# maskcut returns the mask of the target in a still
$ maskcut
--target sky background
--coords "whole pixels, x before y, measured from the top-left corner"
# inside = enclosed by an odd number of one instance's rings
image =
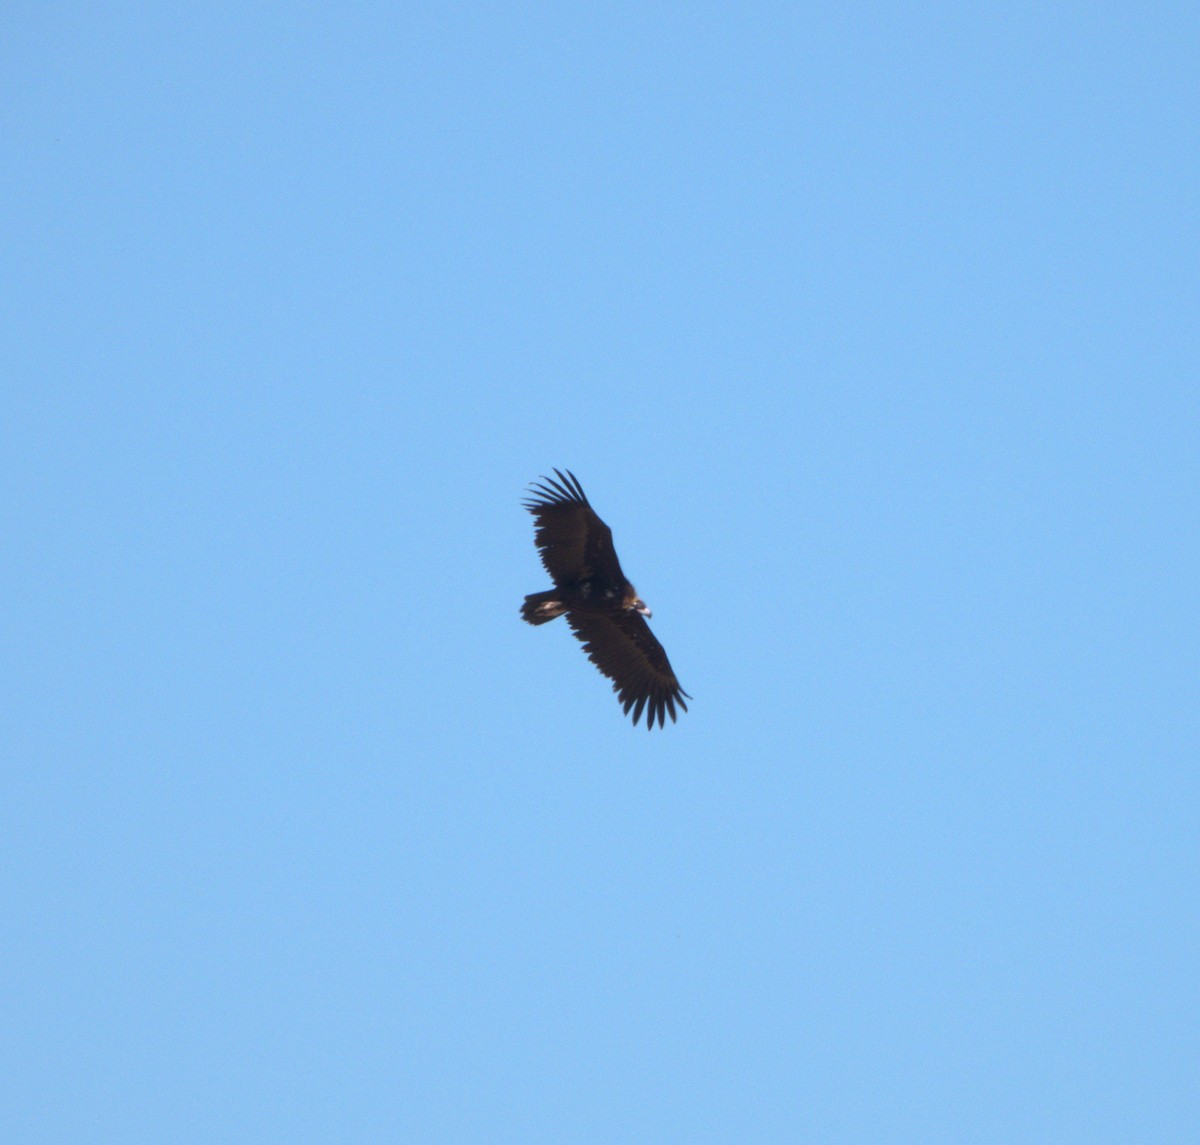
[[[0,292],[0,751],[0,1137],[9,1142],[652,1142],[1189,1143],[1200,1140],[1200,891],[1197,550],[1200,463],[1200,16],[1191,4],[970,4],[8,5],[0,23],[3,288]],[[692,704],[675,726],[635,730],[564,625],[521,625],[520,599],[547,586],[520,498],[552,466],[572,468],[606,522]]]

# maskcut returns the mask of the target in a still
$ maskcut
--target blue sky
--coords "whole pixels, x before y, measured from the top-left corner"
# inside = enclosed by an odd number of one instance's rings
[[[1200,483],[1199,18],[1189,5],[80,5],[16,6],[3,17],[0,117],[5,144],[0,449],[4,521],[0,838],[3,1139],[35,1142],[1189,1142],[1200,1139],[1196,525]],[[522,626],[518,603],[546,585],[520,498],[552,466],[572,468],[605,519],[693,705],[664,732],[634,729],[563,624]]]

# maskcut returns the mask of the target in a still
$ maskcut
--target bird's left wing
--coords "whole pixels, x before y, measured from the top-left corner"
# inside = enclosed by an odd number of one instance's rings
[[[648,729],[657,721],[660,727],[664,726],[666,714],[676,722],[676,704],[686,712],[687,706],[684,697],[691,698],[681,688],[664,650],[641,615],[632,611],[607,614],[572,611],[565,618],[582,644],[590,660],[610,679],[626,714],[632,709],[635,726],[645,709]]]

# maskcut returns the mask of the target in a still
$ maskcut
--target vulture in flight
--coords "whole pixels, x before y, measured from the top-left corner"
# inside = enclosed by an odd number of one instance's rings
[[[592,509],[577,478],[568,470],[565,474],[555,469],[557,480],[543,477],[523,503],[536,521],[535,541],[543,564],[555,585],[554,589],[526,596],[520,613],[532,625],[541,625],[563,614],[591,661],[610,680],[626,715],[632,709],[635,726],[645,710],[647,728],[665,725],[665,715],[676,721],[676,705],[687,711],[684,693],[661,646],[644,620],[652,613],[623,574],[613,546],[611,530]]]

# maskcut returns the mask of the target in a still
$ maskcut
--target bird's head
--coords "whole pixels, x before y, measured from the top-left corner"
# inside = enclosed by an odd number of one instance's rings
[[[631,588],[625,599],[624,604],[627,609],[634,611],[648,618],[652,616],[651,609],[637,596],[636,591]]]

